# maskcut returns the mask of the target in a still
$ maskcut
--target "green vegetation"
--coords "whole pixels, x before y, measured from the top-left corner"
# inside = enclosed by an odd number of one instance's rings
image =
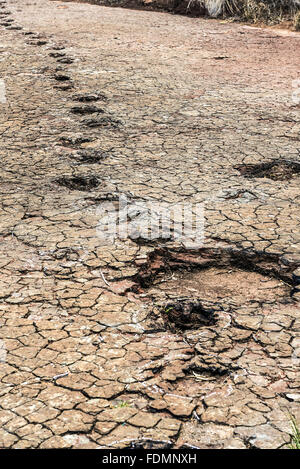
[[[289,446],[290,449],[300,449],[300,431],[295,418],[292,415],[291,417],[292,435],[292,440]]]
[[[115,406],[113,407],[118,408],[132,407],[131,406],[131,404],[129,402],[125,401],[121,401]]]

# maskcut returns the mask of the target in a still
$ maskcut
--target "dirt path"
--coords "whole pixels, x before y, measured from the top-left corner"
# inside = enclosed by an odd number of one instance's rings
[[[292,81],[300,77],[299,35],[160,13],[127,10],[44,0],[0,1],[1,182],[0,305],[1,336],[0,347],[0,448],[117,448],[122,447],[281,448],[289,439],[288,411],[300,419],[300,365],[299,274],[295,273],[300,264],[300,181],[299,103]],[[142,236],[105,243],[101,234],[104,223],[103,210],[107,201],[112,212],[122,194],[137,216],[136,206],[158,201],[175,205],[204,203],[205,237],[204,248],[187,249],[170,238],[150,241]]]

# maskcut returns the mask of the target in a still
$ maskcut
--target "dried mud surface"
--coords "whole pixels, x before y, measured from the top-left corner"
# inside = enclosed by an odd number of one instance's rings
[[[300,244],[300,177],[299,106],[291,101],[292,81],[299,76],[299,34],[158,13],[43,0],[0,1],[0,78],[5,81],[7,102],[0,104],[1,159],[0,270],[0,448],[122,448],[126,447],[281,448],[290,440],[289,411],[300,421],[300,297],[299,288]],[[128,198],[176,203],[205,203],[205,241],[203,249],[187,250],[167,240],[128,239],[108,245],[98,235],[100,205],[108,200],[114,201],[120,194],[127,194]]]

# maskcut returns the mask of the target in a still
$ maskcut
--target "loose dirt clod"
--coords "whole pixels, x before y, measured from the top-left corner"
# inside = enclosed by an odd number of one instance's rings
[[[64,74],[58,73],[56,74],[55,74],[53,78],[57,81],[69,81],[71,79],[70,76]]]
[[[128,448],[133,449],[149,450],[160,449],[171,449],[173,446],[172,442],[163,441],[159,441],[148,439],[144,439],[146,440],[143,440],[131,442]]]
[[[58,64],[59,63],[68,64],[72,64],[74,61],[74,59],[70,57],[64,57],[57,59]]]
[[[82,124],[88,127],[101,127],[116,128],[119,126],[120,122],[120,121],[113,119],[109,117],[102,117],[104,118],[87,119],[82,121]]]
[[[84,143],[90,142],[92,141],[92,137],[72,136],[69,137],[63,136],[59,138],[60,142],[63,146],[73,146],[75,147]]]
[[[75,154],[71,155],[71,158],[80,162],[80,163],[91,164],[97,163],[101,161],[109,156],[106,152],[99,150],[85,149],[87,150],[81,150],[76,152]]]
[[[26,43],[34,46],[42,46],[47,44],[47,41],[45,40],[39,40],[37,41],[29,41]]]
[[[300,163],[296,162],[276,160],[275,161],[253,165],[245,165],[237,166],[236,169],[238,169],[243,176],[250,178],[266,178],[271,179],[275,181],[282,181],[289,180],[296,176],[300,173]]]
[[[95,188],[99,185],[100,182],[97,177],[93,176],[89,177],[81,176],[75,176],[73,177],[62,177],[55,180],[56,183],[62,186],[66,187],[71,190],[88,191]]]
[[[70,83],[66,84],[58,85],[54,85],[53,89],[57,89],[61,91],[68,91],[73,89],[73,85]]]
[[[96,106],[91,105],[88,105],[84,106],[76,106],[72,107],[70,111],[75,114],[81,114],[79,115],[98,113],[103,113],[104,111],[103,109],[99,108]]]
[[[48,55],[51,57],[56,58],[60,58],[65,56],[65,53],[61,52],[52,52]]]
[[[161,310],[162,317],[167,328],[171,330],[180,330],[182,331],[190,329],[197,329],[204,326],[209,326],[215,323],[213,312],[213,310],[204,309],[201,302],[196,300],[192,301],[185,299],[182,300],[178,299],[173,303],[168,303]]]
[[[100,93],[83,93],[75,95],[72,98],[73,101],[84,102],[102,101],[106,101],[107,100],[106,96]]]

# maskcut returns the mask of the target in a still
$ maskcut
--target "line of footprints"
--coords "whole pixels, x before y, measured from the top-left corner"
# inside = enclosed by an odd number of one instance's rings
[[[83,116],[81,122],[82,126],[92,129],[95,128],[104,128],[117,129],[122,123],[118,120],[104,115],[105,111],[94,103],[101,101],[103,102],[107,101],[107,97],[103,94],[99,92],[94,93],[83,93],[73,94],[72,101],[78,103],[70,108],[70,112],[75,116]],[[55,81],[54,88],[62,92],[70,91],[74,92],[75,85],[65,67],[73,63],[75,59],[67,55],[64,44],[49,44],[45,35],[29,31],[22,31],[22,34],[27,37],[26,44],[37,47],[46,46],[50,50],[49,57],[55,59],[58,64],[51,78]],[[71,148],[78,151],[72,152],[71,158],[78,164],[95,164],[108,157],[108,153],[100,149],[87,149],[81,148],[82,143],[93,142],[91,137],[60,137],[60,145]],[[95,188],[100,184],[100,180],[94,175],[89,177],[77,175],[72,177],[68,176],[63,176],[55,180],[54,182],[71,190],[89,191]],[[22,26],[15,24],[10,11],[6,10],[6,0],[0,0],[0,25],[5,27],[8,30],[23,30]]]

